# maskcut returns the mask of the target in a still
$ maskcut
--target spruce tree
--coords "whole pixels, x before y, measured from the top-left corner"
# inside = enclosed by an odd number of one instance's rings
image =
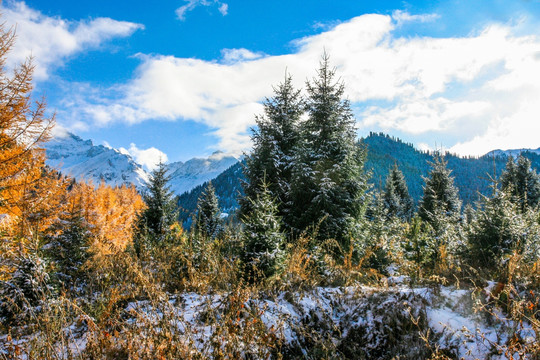
[[[247,278],[252,281],[272,276],[279,270],[284,258],[284,252],[282,248],[285,237],[281,230],[281,221],[278,215],[278,208],[270,192],[266,183],[261,184],[261,190],[257,195],[256,199],[251,199],[252,204],[250,213],[244,216],[243,221],[244,226],[243,233],[244,243],[241,257]]]
[[[368,234],[361,243],[359,249],[362,257],[368,261],[364,263],[370,268],[375,269],[382,274],[387,274],[387,267],[391,264],[392,250],[392,237],[400,232],[400,225],[396,217],[392,217],[388,215],[388,209],[386,208],[384,199],[381,193],[376,191],[373,196],[372,200],[366,212],[366,217],[369,221],[365,224]]]
[[[84,217],[81,205],[81,203],[71,202],[66,210],[58,214],[59,218],[52,226],[50,230],[51,234],[46,237],[47,246],[44,251],[53,266],[53,280],[63,287],[70,289],[74,287],[76,283],[84,278],[82,269],[84,264],[89,257],[88,249],[92,238],[90,230],[90,225]]]
[[[387,177],[383,196],[384,200],[384,205],[388,212],[388,217],[395,217],[405,221],[410,220],[413,214],[413,201],[409,193],[403,174],[398,167],[396,163]]]
[[[294,225],[299,232],[318,224],[318,240],[334,238],[346,249],[350,237],[357,229],[357,223],[362,216],[366,205],[365,191],[367,188],[365,176],[363,172],[364,158],[363,150],[357,145],[355,123],[349,103],[344,97],[345,86],[342,81],[335,79],[335,70],[329,66],[329,57],[325,54],[321,62],[317,77],[306,84],[308,96],[306,102],[307,120],[301,124],[301,141],[296,152],[293,174],[292,191],[293,195]]]
[[[403,254],[405,258],[413,263],[416,270],[416,277],[419,278],[424,270],[432,269],[436,261],[438,248],[434,244],[433,236],[430,236],[429,231],[429,225],[425,224],[418,216],[414,216],[411,220],[410,225],[403,238],[404,241],[402,245],[404,252]]]
[[[246,215],[251,211],[252,202],[260,192],[262,183],[266,181],[268,190],[276,200],[278,207],[278,214],[282,217],[286,228],[290,228],[290,216],[292,203],[291,196],[291,185],[292,159],[299,139],[298,126],[303,110],[303,101],[299,90],[294,89],[291,76],[286,75],[285,80],[274,89],[274,96],[266,100],[264,104],[264,115],[256,116],[257,129],[253,131],[252,140],[254,145],[252,153],[246,157],[246,164],[244,170],[246,181],[243,185],[245,197],[241,202],[241,216]]]
[[[214,240],[222,230],[221,212],[219,208],[218,202],[213,185],[209,182],[205,190],[199,198],[197,206],[197,212],[195,226],[196,235],[204,237],[207,240]]]
[[[140,213],[137,223],[137,229],[135,239],[135,249],[139,255],[142,243],[149,242],[149,245],[161,244],[166,239],[172,224],[176,221],[177,215],[175,198],[168,185],[170,179],[167,173],[167,168],[165,164],[160,162],[156,168],[151,172],[146,191],[143,195],[143,199],[147,207]]]
[[[454,184],[454,179],[451,175],[451,170],[447,169],[447,164],[441,156],[437,155],[431,164],[432,168],[428,178],[424,178],[425,182],[423,197],[420,202],[418,213],[421,219],[436,227],[440,220],[441,216],[445,217],[449,220],[456,221],[461,209],[461,202],[458,196],[458,191]]]
[[[531,161],[521,154],[516,161],[510,156],[506,165],[506,169],[501,176],[501,186],[503,190],[511,195],[514,202],[519,204],[520,209],[523,211],[528,207],[536,207],[540,200],[540,178],[536,172],[531,167]]]
[[[49,276],[45,269],[45,263],[38,253],[37,249],[30,248],[20,251],[12,266],[14,271],[9,279],[0,279],[0,320],[7,325],[12,325],[27,321],[29,317],[35,316],[35,312],[39,311],[39,306],[49,295],[51,290],[49,284]]]
[[[490,197],[483,196],[481,203],[482,207],[477,213],[477,218],[471,225],[471,230],[469,236],[470,259],[472,264],[477,267],[490,270],[497,270],[503,263],[504,256],[509,254],[514,250],[521,251],[529,236],[532,236],[531,229],[538,227],[532,226],[536,221],[527,221],[528,217],[520,210],[520,204],[514,202],[512,194],[506,192],[498,189],[495,183],[492,187],[493,195]]]

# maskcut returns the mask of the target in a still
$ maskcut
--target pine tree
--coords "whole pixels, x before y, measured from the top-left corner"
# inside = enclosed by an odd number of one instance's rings
[[[67,193],[65,198],[66,206],[58,215],[57,221],[49,229],[49,233],[45,240],[47,244],[44,251],[48,259],[52,264],[52,274],[55,281],[60,283],[62,287],[70,289],[83,277],[83,272],[82,267],[89,256],[88,249],[92,240],[92,234],[90,230],[90,225],[84,217],[83,210],[82,195],[80,187],[75,184],[71,191]]]
[[[357,223],[362,216],[367,202],[365,197],[366,181],[363,171],[364,157],[363,150],[357,145],[355,123],[349,102],[343,98],[345,89],[343,82],[335,79],[335,70],[330,68],[328,55],[324,54],[317,77],[306,84],[308,96],[306,106],[308,118],[301,126],[302,141],[299,145],[294,161],[292,191],[293,195],[294,223],[297,233],[319,223],[318,240],[334,238],[347,250],[350,237],[357,229]]]
[[[416,270],[416,277],[419,278],[422,274],[423,271],[434,267],[437,255],[437,247],[433,245],[434,239],[430,235],[426,225],[417,215],[411,219],[409,228],[404,237],[404,242],[402,245],[404,252],[404,257],[408,260],[414,263]]]
[[[221,212],[218,204],[218,200],[215,194],[215,190],[211,182],[209,182],[205,190],[199,198],[197,206],[197,212],[195,226],[195,231],[197,235],[202,237],[207,240],[212,240],[216,238],[222,230]]]
[[[273,200],[266,183],[261,184],[261,190],[257,195],[256,199],[252,200],[251,212],[243,217],[244,228],[243,233],[244,243],[241,258],[244,264],[246,276],[253,281],[271,276],[278,272],[284,258],[284,253],[282,247],[285,239],[284,235],[281,231],[281,223],[278,213],[278,208],[276,204]]]
[[[385,201],[380,192],[375,192],[372,200],[366,212],[366,217],[369,221],[365,223],[368,232],[368,236],[364,236],[364,239],[360,245],[361,258],[367,258],[367,266],[372,269],[376,270],[380,273],[386,274],[387,268],[391,263],[392,251],[392,238],[395,234],[399,234],[399,229],[400,225],[396,217],[389,216],[387,207],[385,205]]]
[[[291,193],[292,161],[299,137],[298,126],[303,110],[303,101],[299,90],[294,89],[291,77],[286,75],[284,82],[274,89],[274,96],[264,102],[264,115],[256,117],[257,129],[253,131],[252,140],[254,144],[252,153],[246,157],[246,164],[244,170],[246,181],[243,185],[245,197],[241,202],[241,216],[248,214],[251,210],[252,201],[260,192],[262,182],[267,182],[268,190],[276,200],[278,205],[278,213],[282,218],[286,228],[290,228],[290,218],[292,202]]]
[[[531,228],[538,228],[532,225],[535,221],[527,221],[527,215],[522,212],[520,208],[520,204],[515,203],[512,195],[503,190],[499,190],[494,182],[492,186],[493,195],[490,197],[482,196],[482,207],[476,214],[477,218],[471,225],[471,229],[469,237],[470,260],[475,267],[479,267],[490,270],[497,270],[503,263],[504,256],[509,254],[514,250],[521,252],[529,236]]]
[[[148,241],[150,245],[155,245],[163,243],[166,239],[171,226],[176,220],[176,204],[174,196],[168,185],[170,179],[167,173],[167,168],[165,164],[160,162],[155,169],[151,172],[149,181],[147,185],[147,190],[143,197],[146,207],[141,213],[137,221],[137,233],[135,239],[135,249],[139,254],[142,243]]]
[[[396,163],[388,175],[385,186],[383,198],[384,198],[384,205],[388,212],[388,217],[395,217],[406,221],[411,219],[413,212],[413,201],[409,193],[403,174],[398,167]]]
[[[451,175],[451,170],[447,169],[447,164],[441,156],[437,155],[432,163],[432,167],[429,178],[424,178],[425,182],[424,191],[420,204],[418,213],[422,220],[426,221],[436,228],[441,215],[445,217],[449,220],[457,220],[461,207],[461,201],[459,200],[457,188],[453,185],[454,179]]]
[[[517,164],[515,163],[513,158],[509,156],[506,169],[501,176],[501,183],[502,189],[510,194],[515,202],[519,204],[521,210],[524,211],[528,207],[536,207],[540,201],[540,177],[531,167],[531,161],[521,154],[517,159]]]
[[[12,267],[15,271],[11,275],[9,279],[4,279],[0,280],[0,318],[4,324],[9,325],[15,324],[26,321],[31,317],[39,310],[39,306],[47,297],[50,293],[49,280],[49,276],[45,270],[45,264],[42,258],[38,254],[37,249],[26,249],[20,252],[14,260]]]

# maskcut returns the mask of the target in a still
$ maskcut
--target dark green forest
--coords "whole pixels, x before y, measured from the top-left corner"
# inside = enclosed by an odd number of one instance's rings
[[[404,176],[411,196],[417,206],[423,194],[424,177],[428,176],[434,154],[416,149],[412,144],[406,143],[395,137],[386,134],[373,132],[360,140],[360,146],[364,146],[367,150],[365,168],[371,174],[369,180],[372,189],[382,190],[386,178],[391,168],[396,163]],[[470,204],[476,208],[476,202],[480,200],[480,195],[490,195],[491,180],[499,177],[505,168],[508,158],[504,156],[461,157],[447,152],[444,157],[455,179],[455,183],[464,206]],[[246,180],[242,170],[246,162],[239,162],[228,169],[212,180],[222,211],[230,216],[234,216],[235,212],[238,208],[238,198],[244,195],[241,183]],[[178,197],[178,205],[180,209],[179,219],[185,228],[189,228],[192,222],[191,215],[195,212],[198,199],[208,184],[204,183]],[[524,152],[523,155],[531,161],[531,167],[538,171],[540,167],[540,155],[532,152]]]

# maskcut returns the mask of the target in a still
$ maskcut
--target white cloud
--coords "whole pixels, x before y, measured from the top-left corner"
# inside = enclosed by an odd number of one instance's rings
[[[194,9],[199,6],[205,6],[203,7],[213,6],[217,6],[220,13],[225,17],[228,13],[228,4],[217,0],[183,0],[186,4],[176,9],[176,14],[178,19],[182,21],[186,21],[186,14]]]
[[[303,87],[305,79],[314,77],[323,49],[330,54],[331,63],[337,67],[337,74],[345,81],[347,96],[359,111],[357,117],[361,127],[399,131],[416,137],[429,133],[435,143],[445,139],[445,146],[460,153],[481,154],[495,147],[514,146],[540,146],[534,136],[540,112],[540,40],[537,34],[521,35],[510,25],[493,24],[469,36],[450,38],[415,37],[411,38],[397,37],[394,32],[397,25],[394,17],[381,15],[363,15],[337,25],[330,30],[294,41],[295,51],[289,55],[269,56],[245,49],[224,49],[221,61],[208,61],[168,56],[141,56],[141,64],[131,81],[115,88],[116,100],[103,99],[76,105],[99,126],[118,121],[135,123],[151,119],[192,120],[208,125],[222,141],[217,146],[229,151],[237,151],[249,145],[247,131],[254,123],[254,114],[262,112],[261,101],[272,94],[272,86],[283,80],[285,69],[292,75],[297,87]],[[401,13],[409,21],[424,21]],[[447,143],[449,134],[454,143]]]
[[[239,49],[224,49],[221,51],[223,63],[227,64],[258,59],[265,55],[262,53],[256,53],[246,49],[243,48]]]
[[[168,159],[166,154],[155,147],[151,147],[147,149],[140,149],[132,142],[129,149],[121,148],[119,150],[121,153],[129,155],[133,157],[136,162],[144,166],[149,170],[155,169],[160,162],[166,163]]]
[[[51,69],[62,65],[66,58],[89,48],[96,48],[105,42],[117,37],[125,37],[130,35],[138,29],[144,28],[142,25],[129,22],[119,21],[108,18],[97,18],[92,20],[74,22],[55,17],[50,17],[28,7],[24,2],[14,1],[7,1],[0,5],[0,9],[7,27],[15,27],[17,36],[15,45],[8,57],[8,65],[12,66],[22,62],[30,55],[34,56],[36,68],[34,74],[35,79],[43,80],[48,77]]]
[[[423,23],[432,22],[440,18],[440,15],[436,14],[415,14],[413,15],[405,11],[397,10],[392,13],[392,17],[399,27],[405,23],[412,22]]]
[[[476,101],[451,101],[442,97],[431,99],[420,99],[415,101],[403,103],[389,109],[385,109],[378,107],[371,107],[360,116],[365,119],[362,124],[363,127],[367,127],[377,125],[385,129],[391,130],[392,129],[413,134],[419,134],[430,131],[438,131],[442,132],[447,131],[455,127],[457,122],[464,118],[475,119],[479,116],[483,116],[485,112],[490,106],[488,102]]]
[[[218,9],[219,12],[224,16],[226,16],[228,13],[228,4],[224,3],[221,3]]]

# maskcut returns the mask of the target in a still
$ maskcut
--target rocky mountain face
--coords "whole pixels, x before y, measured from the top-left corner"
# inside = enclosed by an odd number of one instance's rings
[[[148,175],[141,165],[137,164],[132,157],[112,148],[106,147],[102,145],[94,145],[91,140],[84,140],[77,136],[70,133],[53,138],[52,140],[45,144],[47,159],[46,161],[47,165],[79,180],[90,181],[97,185],[104,181],[107,185],[116,186],[134,184],[137,188],[142,189],[148,179]]]
[[[128,154],[112,148],[101,145],[96,145],[90,140],[84,140],[74,134],[68,133],[54,138],[45,145],[47,157],[47,165],[79,180],[91,181],[96,185],[103,181],[109,185],[116,186],[133,184],[139,189],[143,190],[150,174]],[[231,166],[239,161],[236,157],[218,151],[206,158],[194,158],[185,162],[176,162],[169,164],[170,186],[172,191],[178,195],[190,190],[214,178]]]
[[[197,186],[215,178],[220,174],[240,160],[234,156],[218,151],[206,158],[194,158],[185,162],[177,162],[169,164],[169,174],[171,178],[170,185],[171,189],[174,193],[179,195],[191,190]]]

